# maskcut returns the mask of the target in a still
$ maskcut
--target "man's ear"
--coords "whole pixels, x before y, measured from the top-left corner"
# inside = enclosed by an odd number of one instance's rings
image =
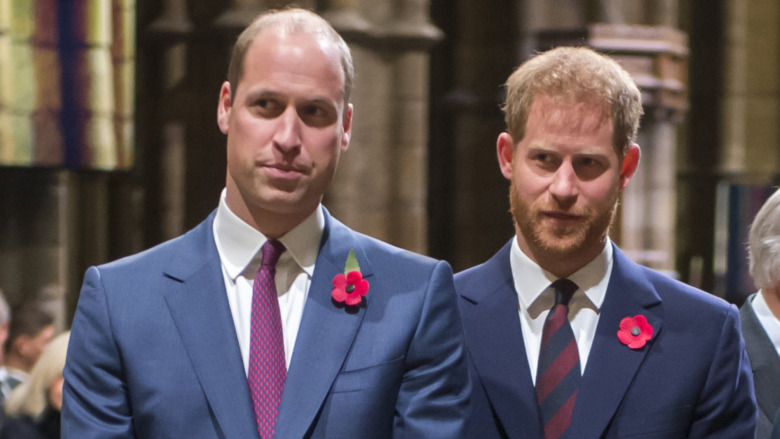
[[[515,146],[514,141],[510,134],[506,132],[502,132],[498,137],[497,142],[497,155],[500,168],[503,175],[506,179],[511,180],[513,171],[513,162],[515,151]]]
[[[625,189],[633,176],[637,169],[641,154],[640,146],[633,142],[623,159],[619,180],[619,189]]]
[[[232,98],[230,84],[227,80],[222,85],[218,103],[217,122],[220,129],[223,134],[227,134],[228,132],[230,115],[232,108]]]
[[[4,349],[4,346],[8,337],[9,331],[9,326],[7,322],[5,325],[0,326],[0,350]],[[0,358],[2,358],[2,355],[0,355]]]
[[[342,124],[342,131],[343,129],[341,144],[341,153],[347,150],[349,146],[351,138],[352,121],[353,111],[353,105],[348,103],[347,109],[343,117]]]
[[[19,334],[12,342],[11,347],[14,352],[23,356],[27,355],[28,348],[31,337],[26,334]]]

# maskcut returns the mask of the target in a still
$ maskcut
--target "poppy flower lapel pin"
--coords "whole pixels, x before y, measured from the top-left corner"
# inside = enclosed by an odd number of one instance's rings
[[[626,317],[621,320],[617,334],[619,340],[630,348],[633,349],[640,349],[645,346],[646,342],[652,338],[653,334],[653,328],[647,321],[646,317],[642,315],[637,315],[633,317]]]
[[[362,301],[362,297],[366,295],[369,289],[369,282],[363,278],[354,250],[350,250],[346,262],[344,272],[336,275],[333,279],[333,284],[332,297],[334,301],[350,306],[354,306],[359,305]]]

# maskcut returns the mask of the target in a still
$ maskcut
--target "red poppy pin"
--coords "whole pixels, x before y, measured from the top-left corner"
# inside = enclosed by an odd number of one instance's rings
[[[337,302],[352,306],[360,304],[362,300],[362,296],[365,296],[369,288],[369,284],[367,280],[363,279],[354,251],[351,249],[346,261],[344,273],[340,273],[335,276],[333,280],[334,289],[332,291],[332,298]]]
[[[632,349],[639,349],[643,347],[647,341],[651,339],[653,335],[653,328],[647,321],[646,317],[642,315],[637,315],[633,317],[626,317],[621,320],[619,330],[617,334],[620,341]]]

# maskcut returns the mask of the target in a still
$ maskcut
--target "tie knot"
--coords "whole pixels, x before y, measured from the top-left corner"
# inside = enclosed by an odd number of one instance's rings
[[[575,291],[579,288],[576,283],[568,279],[563,278],[555,281],[551,285],[555,291],[555,304],[557,305],[561,304],[567,306],[573,295]]]
[[[269,240],[261,247],[262,255],[262,266],[268,266],[275,267],[279,259],[282,254],[286,249],[282,243],[276,240]]]

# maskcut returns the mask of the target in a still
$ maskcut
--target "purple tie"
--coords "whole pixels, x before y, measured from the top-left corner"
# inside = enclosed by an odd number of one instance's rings
[[[262,264],[255,277],[252,300],[249,367],[247,377],[252,397],[259,436],[263,439],[270,439],[273,435],[277,416],[286,377],[286,367],[283,334],[275,280],[276,263],[286,248],[277,240],[268,240],[262,247]]]
[[[580,366],[577,346],[568,317],[568,303],[578,287],[575,283],[567,279],[559,279],[551,285],[555,290],[555,303],[544,322],[536,383],[536,391],[544,428],[544,439],[561,438],[569,427],[576,398],[580,376]]]

